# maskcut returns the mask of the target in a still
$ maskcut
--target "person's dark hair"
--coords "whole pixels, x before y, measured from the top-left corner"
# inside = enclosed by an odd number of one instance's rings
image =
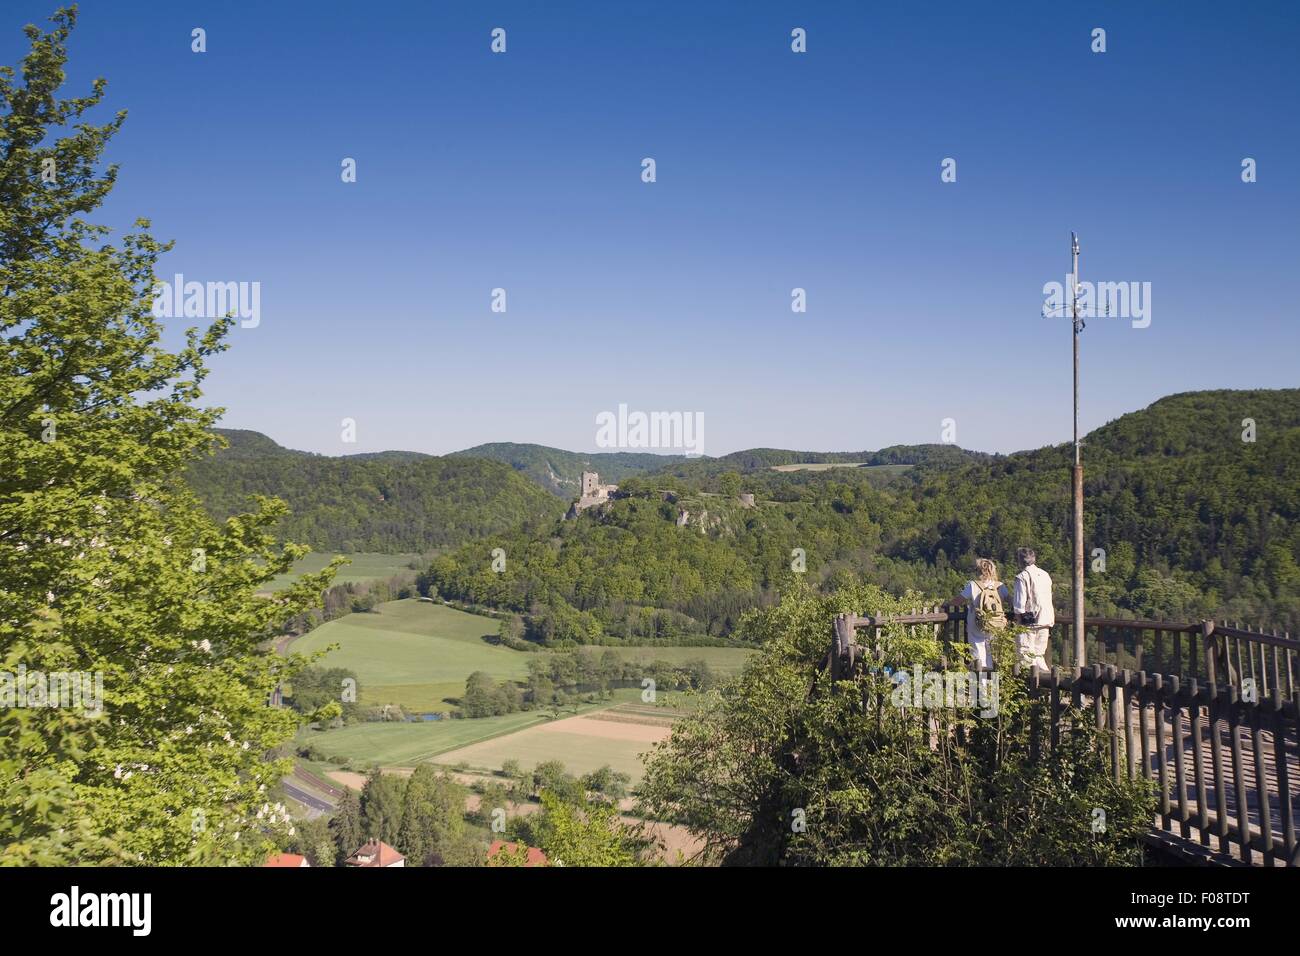
[[[1017,549],[1016,556],[1017,561],[1021,568],[1026,568],[1036,563],[1036,553],[1034,549],[1026,547]]]

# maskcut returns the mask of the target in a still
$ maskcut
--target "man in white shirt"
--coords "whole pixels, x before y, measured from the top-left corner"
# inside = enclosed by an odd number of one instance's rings
[[[1031,548],[1019,548],[1016,555],[1018,563],[1022,569],[1016,576],[1013,604],[1016,621],[1027,629],[1017,635],[1017,643],[1022,663],[1045,672],[1049,670],[1045,658],[1051,627],[1055,624],[1051,576],[1036,566],[1036,552]]]

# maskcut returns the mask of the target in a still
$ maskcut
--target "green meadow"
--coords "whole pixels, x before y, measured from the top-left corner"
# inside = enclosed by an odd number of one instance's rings
[[[527,675],[527,662],[534,653],[514,650],[488,642],[497,634],[499,621],[430,602],[409,599],[379,604],[373,612],[350,614],[321,626],[290,645],[294,652],[311,653],[335,644],[340,645],[323,659],[320,666],[344,667],[356,672],[360,685],[360,703],[368,705],[396,704],[409,711],[448,712],[463,692],[467,677],[480,670],[499,680],[525,680]],[[649,662],[661,660],[676,664],[700,658],[722,676],[735,675],[753,652],[746,648],[629,646],[581,648],[580,653],[600,655],[611,649],[625,660]]]
[[[357,553],[346,555],[350,563],[340,569],[334,580],[334,584],[355,583],[368,583],[375,580],[383,580],[398,574],[414,572],[408,565],[415,560],[423,566],[427,565],[429,556],[415,553],[394,554]],[[289,586],[295,579],[303,574],[321,571],[337,555],[329,552],[313,552],[296,562],[292,573],[275,576],[267,590],[276,591]]]
[[[451,710],[449,699],[458,699],[463,692],[468,675],[481,670],[500,680],[526,678],[529,654],[489,643],[487,638],[496,637],[498,621],[417,599],[381,603],[371,612],[350,614],[317,628],[290,645],[293,652],[310,653],[338,644],[322,661],[320,666],[345,667],[356,673],[360,686],[360,703],[374,705],[394,703],[406,708],[431,712]]]
[[[748,648],[729,647],[661,646],[619,646],[613,647],[600,646],[580,649],[579,653],[593,653],[600,655],[611,649],[625,661],[649,663],[655,661],[665,661],[675,665],[680,665],[688,661],[703,659],[713,671],[724,676],[733,676],[741,671],[745,663],[754,651]]]
[[[375,764],[383,766],[409,766],[444,752],[524,728],[549,719],[546,712],[534,711],[469,720],[445,720],[429,722],[369,722],[327,731],[305,730],[299,733],[298,744],[313,746],[327,757],[350,762],[354,769]]]
[[[301,730],[297,739],[298,745],[311,745],[323,754],[338,761],[348,761],[354,769],[375,765],[388,766],[409,766],[456,749],[511,734],[523,729],[553,720],[555,711],[535,710],[494,717],[417,722],[367,722],[327,731]],[[640,698],[636,689],[613,691],[613,699],[596,704],[583,704],[562,708],[560,718],[601,710],[615,704]]]

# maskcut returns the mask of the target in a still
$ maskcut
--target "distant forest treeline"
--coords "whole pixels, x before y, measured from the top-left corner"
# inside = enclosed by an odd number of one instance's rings
[[[501,462],[469,457],[438,457],[401,452],[339,457],[328,457],[285,449],[257,432],[219,430],[229,447],[194,463],[187,472],[187,482],[218,521],[247,508],[249,496],[260,494],[284,499],[292,512],[279,524],[281,537],[325,551],[399,553],[445,547],[518,526],[532,518],[547,520],[562,514],[565,504]]]
[[[334,458],[289,451],[256,432],[223,432],[231,447],[191,468],[188,479],[215,518],[235,513],[253,492],[282,497],[294,511],[282,524],[283,536],[326,550],[392,552],[448,548],[419,579],[425,593],[521,615],[525,637],[550,645],[618,641],[690,642],[728,638],[747,609],[772,603],[797,578],[823,588],[851,578],[940,600],[957,593],[977,554],[1006,563],[1019,545],[1032,544],[1057,583],[1057,604],[1068,607],[1070,532],[1069,445],[994,457],[943,445],[901,446],[874,452],[808,453],[759,448],[714,459],[607,455],[621,463],[619,498],[568,521],[560,519],[566,503],[547,489],[554,481],[537,473],[537,461],[563,463],[565,471],[593,464],[592,458],[531,445],[480,446],[513,464],[460,454],[441,458],[404,452]],[[1300,620],[1300,390],[1194,392],[1171,396],[1094,431],[1085,440],[1085,475],[1089,610],[1166,617],[1218,616],[1296,632]],[[772,466],[804,462],[913,466],[907,469],[841,467],[822,471],[773,471]],[[492,549],[506,552],[505,571],[492,571]],[[753,493],[758,506],[748,508],[737,495]]]
[[[911,588],[937,601],[957,592],[977,554],[1006,563],[1019,545],[1032,544],[1057,583],[1057,605],[1069,606],[1070,447],[1061,446],[997,457],[965,453],[937,456],[883,482],[869,469],[842,468],[819,472],[772,472],[759,454],[751,470],[717,472],[714,461],[677,463],[664,471],[623,481],[619,499],[571,520],[493,535],[436,558],[419,583],[426,592],[525,614],[531,637],[551,643],[594,643],[603,636],[631,640],[730,634],[746,609],[771,602],[797,578],[791,566],[802,549],[809,583],[833,587],[839,577],[864,578],[899,594]],[[1087,599],[1090,612],[1130,612],[1157,617],[1223,616],[1295,632],[1300,620],[1300,390],[1199,392],[1171,396],[1092,432],[1085,444]],[[500,546],[508,557],[503,573],[491,569],[491,551]],[[754,493],[758,507],[744,507],[737,491]],[[1254,441],[1243,440],[1245,418],[1254,421]]]

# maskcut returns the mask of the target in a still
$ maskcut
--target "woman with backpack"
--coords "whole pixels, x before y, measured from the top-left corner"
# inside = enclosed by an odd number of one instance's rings
[[[990,629],[999,630],[1006,627],[1007,621],[1004,610],[1004,602],[1010,602],[1010,592],[998,579],[995,562],[986,558],[977,558],[975,562],[976,578],[967,582],[962,591],[951,603],[956,606],[967,605],[966,633],[973,652],[974,666],[983,669],[993,667]]]

